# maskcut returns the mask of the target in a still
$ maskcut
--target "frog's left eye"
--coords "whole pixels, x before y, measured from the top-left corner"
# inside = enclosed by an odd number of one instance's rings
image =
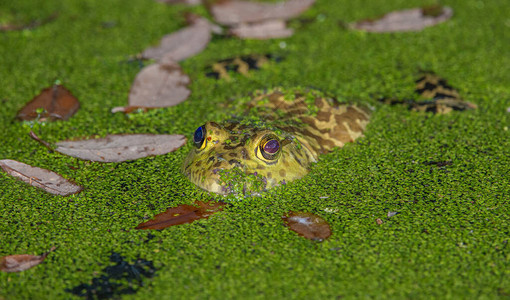
[[[273,160],[277,158],[280,150],[280,143],[276,136],[270,135],[265,137],[264,137],[261,141],[259,145],[259,149],[263,157],[268,160]]]
[[[206,133],[205,126],[201,126],[197,128],[194,134],[193,140],[195,145],[198,149],[202,149],[204,148],[206,143],[205,142]]]

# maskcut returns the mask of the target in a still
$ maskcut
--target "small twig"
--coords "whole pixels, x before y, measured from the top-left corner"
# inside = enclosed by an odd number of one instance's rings
[[[29,135],[30,137],[44,146],[51,152],[49,153],[53,153],[54,151],[53,147],[47,142],[41,139],[32,131],[30,131]]]

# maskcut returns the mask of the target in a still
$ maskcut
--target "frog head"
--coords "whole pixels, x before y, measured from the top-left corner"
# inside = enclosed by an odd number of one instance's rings
[[[182,172],[196,185],[205,190],[220,194],[241,193],[247,195],[255,194],[259,192],[302,177],[307,174],[310,163],[316,161],[316,156],[298,137],[292,136],[276,128],[272,128],[259,124],[255,125],[232,121],[228,121],[221,124],[214,122],[208,122],[197,128],[193,136],[192,142],[194,146],[183,163]]]

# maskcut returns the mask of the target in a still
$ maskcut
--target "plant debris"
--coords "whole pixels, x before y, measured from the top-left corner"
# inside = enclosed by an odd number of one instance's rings
[[[388,211],[387,216],[389,218],[390,218],[400,213],[398,212],[392,211]]]
[[[427,27],[432,26],[450,19],[453,14],[453,10],[449,7],[445,7],[437,5],[419,8],[415,8],[391,12],[381,17],[372,19],[366,19],[350,24],[351,29],[364,30],[370,32],[391,32],[414,31],[419,31]]]
[[[182,204],[176,207],[167,209],[165,212],[158,214],[152,219],[146,222],[140,224],[134,229],[163,229],[171,226],[194,222],[194,221],[207,218],[213,214],[222,210],[226,204],[222,202],[215,202],[211,201],[209,202],[195,201],[194,205]]]
[[[135,262],[131,263],[125,261],[123,257],[117,253],[113,253],[110,257],[110,261],[116,263],[116,265],[107,267],[102,270],[102,275],[91,280],[91,284],[85,283],[79,285],[71,289],[67,289],[66,291],[78,296],[88,299],[98,299],[117,298],[123,294],[135,294],[139,288],[144,286],[143,281],[143,277],[147,278],[151,278],[155,275],[156,269],[153,264],[153,262],[138,258]],[[127,285],[124,280],[128,280]]]
[[[85,160],[104,162],[120,162],[137,159],[149,156],[160,155],[175,151],[186,143],[186,138],[182,135],[170,135],[164,134],[160,135],[148,134],[127,134],[125,135],[108,135],[102,138],[68,141],[63,141],[56,143],[57,148],[54,150],[60,153]]]
[[[24,271],[40,264],[50,253],[56,249],[54,246],[49,251],[41,255],[33,255],[25,254],[11,255],[0,257],[0,271],[7,272],[17,272]]]
[[[5,159],[0,161],[0,166],[6,173],[31,185],[42,189],[50,193],[57,195],[66,196],[80,192],[83,188],[67,180],[57,173],[44,169],[28,165],[14,160]]]
[[[438,167],[443,167],[448,166],[453,164],[454,163],[450,160],[446,161],[427,161],[423,163],[426,165],[434,165]]]
[[[282,217],[286,225],[291,230],[308,239],[316,241],[322,241],[328,238],[332,233],[329,224],[322,218],[314,214],[307,212],[290,212]]]
[[[163,36],[158,46],[148,48],[142,53],[142,57],[146,59],[151,59],[160,60],[164,57],[169,60],[180,61],[203,51],[211,39],[211,32],[214,25],[210,23],[207,19],[200,17],[192,17],[191,20],[192,24],[189,26],[170,34]]]
[[[18,119],[26,121],[33,120],[43,121],[52,120],[66,120],[76,113],[80,106],[79,102],[63,85],[54,85],[42,90],[39,95],[36,96],[29,102],[18,112],[17,117]]]
[[[217,23],[230,26],[242,23],[253,23],[271,20],[287,20],[296,16],[297,16],[310,7],[316,0],[291,0],[275,3],[265,3],[244,1],[228,0],[220,1],[211,5],[210,10]]]
[[[45,141],[40,138],[32,131],[30,131],[29,136],[36,141],[42,145],[47,148],[49,153],[53,153],[54,151],[53,146],[49,143]]]
[[[246,39],[258,39],[285,38],[290,36],[294,33],[294,29],[287,28],[285,20],[267,20],[262,22],[252,23],[245,24],[247,23],[240,24],[230,29],[228,32],[235,36]]]
[[[112,113],[119,112],[124,112],[128,113],[139,108],[159,108],[177,105],[187,99],[191,93],[187,86],[190,82],[190,78],[185,74],[177,63],[169,59],[164,59],[159,63],[153,64],[146,67],[141,70],[136,77],[131,88],[128,102],[129,106],[125,107],[117,107],[112,109]]]

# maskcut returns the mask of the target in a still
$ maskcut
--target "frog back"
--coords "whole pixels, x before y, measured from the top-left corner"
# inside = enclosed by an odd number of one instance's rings
[[[253,110],[263,119],[272,121],[277,128],[296,137],[303,145],[311,150],[317,155],[329,152],[336,147],[342,147],[347,143],[352,142],[363,135],[370,118],[370,111],[366,106],[342,103],[334,98],[327,97],[316,91],[295,91],[290,94],[277,89],[272,91],[255,95],[248,104],[248,110]]]

